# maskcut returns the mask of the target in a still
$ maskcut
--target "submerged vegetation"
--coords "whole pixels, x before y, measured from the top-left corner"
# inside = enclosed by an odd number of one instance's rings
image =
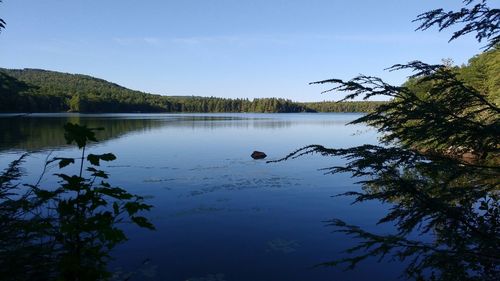
[[[301,103],[280,98],[240,99],[233,99],[210,97],[184,96],[168,96],[154,95],[128,89],[107,81],[84,75],[71,74],[35,69],[12,70],[8,69],[0,69],[0,112],[62,112],[66,111],[79,112],[198,112],[202,113],[215,112],[258,112],[275,113],[308,112],[369,112],[384,102],[354,101],[337,103],[333,102]]]

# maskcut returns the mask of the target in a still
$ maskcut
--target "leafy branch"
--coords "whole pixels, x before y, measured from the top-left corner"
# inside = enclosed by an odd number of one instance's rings
[[[75,143],[82,153],[80,158],[55,157],[46,161],[42,175],[35,185],[26,185],[27,192],[20,196],[16,191],[22,172],[20,167],[26,156],[12,163],[0,176],[0,224],[1,228],[0,275],[4,275],[5,271],[14,276],[24,276],[28,279],[34,276],[46,276],[41,279],[84,280],[98,280],[110,278],[110,274],[107,270],[106,265],[110,258],[109,251],[118,244],[127,240],[125,233],[117,226],[121,223],[131,223],[143,228],[154,230],[154,225],[140,213],[151,210],[152,206],[145,203],[143,197],[131,194],[123,188],[111,186],[107,181],[109,174],[98,168],[102,161],[112,161],[116,159],[113,153],[97,154],[85,154],[85,148],[90,141],[96,141],[95,134],[96,129],[69,123],[65,125],[65,138],[68,144]],[[78,163],[79,174],[73,175],[61,172],[54,175],[60,179],[58,187],[45,189],[40,186],[41,179],[52,164],[57,164],[60,169]]]
[[[457,25],[463,26],[455,31],[449,41],[452,41],[460,37],[470,33],[475,33],[475,38],[480,42],[484,39],[489,40],[485,48],[489,49],[500,43],[500,9],[492,8],[489,7],[486,0],[464,0],[465,7],[457,11],[446,11],[443,9],[435,9],[418,15],[414,22],[419,22],[421,23],[417,30],[426,30],[434,26],[438,27],[440,31],[450,28]]]

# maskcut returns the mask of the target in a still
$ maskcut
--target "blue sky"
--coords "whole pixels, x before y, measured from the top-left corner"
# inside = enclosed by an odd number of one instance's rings
[[[0,68],[39,68],[65,72],[87,74],[117,83],[129,88],[157,94],[213,96],[237,98],[282,97],[300,101],[332,100],[341,97],[334,94],[319,94],[326,86],[309,86],[308,82],[331,78],[348,79],[360,73],[379,76],[394,84],[401,84],[408,73],[383,71],[388,66],[417,59],[438,64],[442,58],[451,58],[459,65],[481,51],[480,46],[471,36],[448,43],[449,33],[436,31],[414,32],[418,24],[410,22],[420,13],[435,8],[459,8],[462,1],[402,0],[373,1],[349,0],[175,0],[4,0],[0,7],[0,15],[7,23],[7,29],[0,34]],[[496,5],[500,1],[489,1]]]

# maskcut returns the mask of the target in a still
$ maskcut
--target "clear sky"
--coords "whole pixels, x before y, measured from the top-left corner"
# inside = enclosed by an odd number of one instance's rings
[[[420,13],[435,8],[456,8],[461,6],[461,0],[439,1],[425,0],[179,0],[5,0],[0,5],[0,15],[7,23],[7,27],[0,35],[0,68],[37,68],[96,76],[130,88],[156,94],[214,96],[235,98],[282,97],[298,101],[331,100],[340,96],[319,93],[327,87],[315,85],[309,86],[308,82],[331,78],[350,78],[360,73],[379,76],[392,83],[399,84],[405,80],[405,73],[383,71],[388,66],[417,59],[431,63],[439,63],[442,58],[451,58],[459,65],[482,50],[471,36],[448,43],[449,33],[440,33],[436,31],[414,32],[418,24],[410,22]],[[498,7],[499,0],[489,2]]]

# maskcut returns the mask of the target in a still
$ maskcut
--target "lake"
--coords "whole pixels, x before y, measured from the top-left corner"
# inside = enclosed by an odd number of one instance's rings
[[[147,215],[156,227],[155,232],[123,224],[129,240],[112,250],[113,260],[108,267],[119,276],[130,276],[132,280],[204,280],[219,281],[246,280],[251,281],[296,280],[396,280],[405,266],[397,262],[378,262],[373,258],[360,264],[355,270],[345,271],[341,268],[317,266],[322,263],[345,257],[343,251],[357,242],[328,225],[328,220],[338,218],[372,231],[386,233],[391,231],[390,226],[375,226],[376,221],[386,212],[388,207],[375,202],[352,205],[352,197],[332,197],[347,191],[355,191],[360,188],[348,174],[325,174],[324,168],[344,164],[344,159],[311,155],[277,163],[266,163],[266,160],[276,160],[301,147],[312,144],[320,144],[327,147],[342,148],[368,143],[377,144],[377,132],[362,125],[345,125],[361,115],[357,114],[75,114],[32,114],[24,117],[0,116],[0,169],[4,168],[24,152],[30,152],[23,166],[26,172],[25,182],[34,183],[41,173],[43,164],[48,154],[52,157],[78,157],[78,150],[65,144],[63,126],[67,122],[86,124],[90,127],[104,127],[104,131],[98,132],[99,141],[88,148],[91,153],[113,152],[119,159],[102,167],[110,174],[109,182],[145,197],[154,207]],[[42,181],[42,186],[49,186],[56,181],[51,175],[59,170],[53,167]],[[255,150],[263,151],[269,156],[264,160],[254,160],[249,155]],[[63,168],[69,172],[72,168]]]

